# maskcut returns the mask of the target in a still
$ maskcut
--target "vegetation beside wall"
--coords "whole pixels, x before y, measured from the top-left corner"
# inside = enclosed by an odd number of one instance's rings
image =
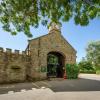
[[[96,70],[92,63],[88,61],[84,60],[80,61],[78,65],[80,70],[79,69],[80,73],[90,73],[93,74],[91,73],[95,74],[96,72]]]
[[[96,74],[100,74],[100,67],[96,67]]]
[[[77,64],[66,64],[66,71],[67,79],[77,79],[78,77],[79,72],[79,68]]]
[[[89,43],[86,49],[86,54],[87,52],[86,56],[86,60],[90,62],[91,62],[92,65],[95,66],[96,72],[96,74],[100,74],[100,40],[96,41],[89,42]]]

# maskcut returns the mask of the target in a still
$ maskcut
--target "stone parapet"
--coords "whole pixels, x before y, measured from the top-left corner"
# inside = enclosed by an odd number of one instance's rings
[[[20,52],[20,50],[14,50],[14,52],[12,52],[12,49],[8,48],[6,48],[5,52],[4,50],[1,46],[0,48],[0,62],[3,61],[1,62],[5,61],[3,62],[10,60],[14,61],[15,60],[19,60],[29,62],[27,61],[31,61],[30,60],[29,54],[28,56],[25,51]]]

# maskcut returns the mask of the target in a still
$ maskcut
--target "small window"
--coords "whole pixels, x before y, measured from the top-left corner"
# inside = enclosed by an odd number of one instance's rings
[[[16,66],[11,66],[12,69],[20,69],[20,66],[18,66],[14,65]]]

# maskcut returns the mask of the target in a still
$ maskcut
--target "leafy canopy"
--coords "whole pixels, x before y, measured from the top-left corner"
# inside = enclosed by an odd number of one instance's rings
[[[94,42],[90,42],[88,45],[88,46],[86,50],[87,50],[87,59],[93,63],[96,67],[100,67],[100,41],[92,41]]]
[[[3,25],[3,29],[8,32],[11,32],[12,35],[16,35],[19,32],[23,32],[29,37],[33,36],[32,35],[30,31],[30,27],[32,26],[36,28],[37,28],[40,22],[44,25],[48,25],[50,20],[51,22],[56,22],[56,23],[64,21],[64,22],[68,21],[73,17],[76,25],[80,25],[85,26],[83,25],[88,25],[89,21],[95,18],[96,17],[100,16],[100,0],[2,0],[0,6],[0,21]]]

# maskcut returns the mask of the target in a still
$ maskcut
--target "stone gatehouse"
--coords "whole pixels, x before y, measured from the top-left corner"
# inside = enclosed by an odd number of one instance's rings
[[[0,48],[0,83],[11,82],[19,82],[24,81],[28,79],[33,79],[31,80],[38,79],[45,79],[48,77],[63,77],[64,69],[66,64],[69,63],[75,63],[76,61],[76,51],[65,39],[61,34],[61,32],[59,26],[54,23],[51,23],[53,24],[49,27],[49,31],[46,35],[33,39],[27,41],[29,42],[27,47],[26,50],[21,53],[19,53],[19,50],[15,50],[13,53],[11,49],[6,49],[6,51],[3,50],[3,48]]]

